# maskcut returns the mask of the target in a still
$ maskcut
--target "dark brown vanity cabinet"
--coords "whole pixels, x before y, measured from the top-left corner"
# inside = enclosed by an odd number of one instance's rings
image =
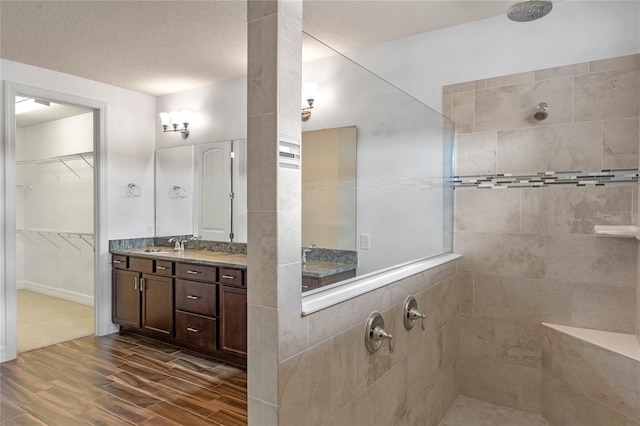
[[[112,263],[114,268],[112,274],[112,321],[123,326],[171,336],[173,332],[173,279],[168,277],[153,275],[155,268],[154,260],[122,256],[113,256]]]
[[[212,266],[181,263],[176,263],[175,270],[176,280],[175,293],[176,313],[176,339],[187,344],[205,348],[211,351],[217,351],[217,323],[218,319],[217,298],[218,286],[216,282],[217,274],[217,268]]]
[[[121,325],[124,330],[156,338],[181,347],[204,352],[241,365],[246,364],[247,340],[247,311],[246,274],[244,270],[231,268],[221,268],[206,264],[200,264],[117,255],[113,255],[113,322]]]

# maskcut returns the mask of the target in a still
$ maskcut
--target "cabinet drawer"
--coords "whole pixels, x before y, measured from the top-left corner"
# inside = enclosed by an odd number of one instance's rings
[[[176,311],[175,315],[176,325],[176,339],[189,344],[194,345],[216,351],[216,319],[194,314],[190,314],[182,311]]]
[[[215,282],[216,280],[216,276],[217,268],[212,266],[201,265],[182,263],[175,263],[175,273],[176,277],[200,281]]]
[[[217,287],[215,284],[203,283],[179,279],[175,279],[175,301],[176,309],[199,314],[206,315],[215,316],[217,311],[216,306],[217,299],[216,295]]]
[[[220,270],[220,284],[227,285],[239,287],[245,287],[244,272],[243,270],[222,268]]]
[[[173,262],[164,260],[156,260],[156,268],[155,272],[157,275],[168,276],[172,276],[173,274]]]
[[[144,273],[148,273],[150,274],[154,272],[154,261],[151,259],[138,258],[134,257],[129,257],[129,270],[136,271]]]
[[[127,257],[122,255],[112,255],[112,267],[115,269],[127,269]]]

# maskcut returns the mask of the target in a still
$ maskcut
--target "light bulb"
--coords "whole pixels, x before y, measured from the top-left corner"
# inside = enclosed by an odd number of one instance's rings
[[[185,123],[189,124],[191,121],[192,116],[192,112],[189,110],[183,110],[180,112],[181,116],[181,123]]]
[[[175,126],[181,126],[182,123],[181,118],[181,114],[177,111],[172,111],[168,114],[170,114],[170,120],[172,125]]]
[[[159,114],[161,119],[161,123],[163,126],[167,126],[170,125],[171,121],[171,117],[169,113],[165,112],[162,112]]]
[[[318,84],[314,82],[308,82],[303,85],[303,89],[305,96],[306,99],[315,99],[315,97],[317,93],[318,88]]]

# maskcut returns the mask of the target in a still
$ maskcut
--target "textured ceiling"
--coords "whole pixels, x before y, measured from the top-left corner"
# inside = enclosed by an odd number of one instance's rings
[[[218,1],[99,1],[95,0],[75,1],[14,1],[0,0],[0,58],[50,69],[154,95],[177,92],[246,74],[246,2],[242,0]],[[357,48],[505,13],[509,3],[504,1],[394,1],[344,1],[304,0],[304,30],[342,52]]]

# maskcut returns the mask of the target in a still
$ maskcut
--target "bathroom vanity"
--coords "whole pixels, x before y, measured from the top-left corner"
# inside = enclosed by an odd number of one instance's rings
[[[136,248],[112,249],[112,321],[119,325],[122,332],[130,332],[163,341],[176,346],[207,354],[222,360],[242,366],[246,365],[247,339],[247,254],[205,250],[184,250],[176,251],[169,247],[144,246]],[[302,291],[308,291],[356,276],[356,264],[314,260],[309,260],[303,265]]]
[[[121,331],[134,333],[166,342],[176,346],[207,354],[222,360],[242,366],[246,365],[247,329],[246,255],[198,250],[174,251],[165,247],[151,248],[145,247],[112,251],[112,314],[113,322],[120,325]]]

